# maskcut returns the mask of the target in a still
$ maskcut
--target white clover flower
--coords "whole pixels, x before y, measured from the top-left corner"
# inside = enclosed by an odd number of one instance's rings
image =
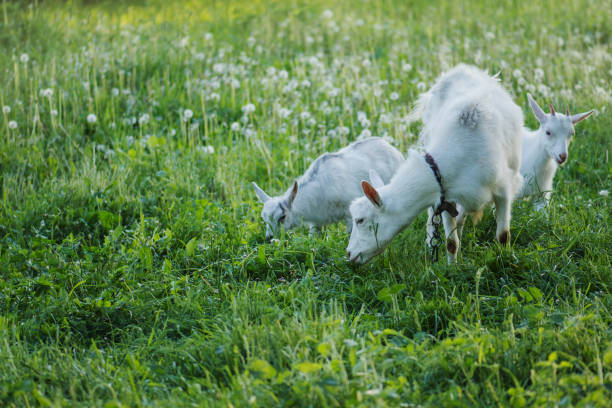
[[[51,116],[57,116],[58,114],[58,110],[56,109],[52,109],[50,112]]]
[[[599,190],[599,195],[604,197],[608,197],[609,195],[609,191],[607,190],[601,190],[600,192]]]
[[[333,16],[333,12],[331,10],[327,9],[323,11],[322,16],[323,18],[327,19],[331,19]]]
[[[138,121],[140,126],[141,125],[148,123],[150,119],[150,115],[146,113],[142,114],[144,115],[141,115]]]
[[[394,101],[398,99],[399,99],[399,94],[396,92],[392,92],[389,96],[389,98],[393,101]]]
[[[9,114],[11,111],[11,107],[9,106],[3,106],[2,110],[4,114]]]
[[[300,113],[300,118],[305,121],[309,119],[311,116],[311,115],[308,111],[304,111]]]
[[[405,63],[402,65],[402,69],[404,72],[408,72],[412,70],[412,68],[411,64]]]
[[[248,103],[248,104],[242,107],[242,110],[245,115],[247,115],[255,111],[256,109],[255,105],[251,103]]]
[[[233,122],[230,127],[232,131],[236,132],[240,131],[241,128],[239,123],[237,122]]]
[[[8,124],[9,129],[16,129],[18,125],[16,121],[12,120],[13,121],[9,121]]]
[[[87,116],[87,122],[91,124],[96,123],[97,121],[97,116],[94,114],[92,113]]]
[[[22,53],[20,57],[20,61],[23,63],[27,63],[29,60],[29,55],[25,53]]]
[[[186,121],[192,118],[193,116],[193,111],[189,109],[185,109],[183,112],[183,117],[185,121]]]

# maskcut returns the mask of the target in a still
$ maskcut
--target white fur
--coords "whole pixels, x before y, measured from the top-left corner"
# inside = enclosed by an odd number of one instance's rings
[[[523,124],[522,111],[496,80],[477,68],[464,65],[459,65],[443,75],[426,96],[428,103],[420,104],[421,113],[428,118],[421,139],[424,150],[431,154],[439,167],[443,180],[447,201],[459,204],[469,212],[478,212],[489,202],[494,201],[497,209],[497,238],[505,240],[509,238],[511,203],[523,184],[520,174],[521,129]],[[373,198],[364,184],[366,196],[356,199],[350,206],[353,223],[347,254],[351,261],[363,263],[383,251],[395,235],[411,223],[421,211],[438,203],[440,198],[439,186],[430,167],[425,161],[422,153],[412,150],[389,184],[372,191],[378,196]],[[436,108],[430,109],[429,104],[436,100]]]
[[[575,115],[569,115],[569,108],[564,115],[558,112],[546,114],[528,93],[527,98],[532,111],[540,123],[539,129],[535,131],[522,127],[521,172],[525,182],[517,198],[528,196],[538,196],[534,202],[538,210],[544,208],[548,203],[552,191],[553,179],[559,166],[567,161],[568,153],[568,147],[574,134],[574,124],[586,119],[593,111],[589,111]],[[456,74],[442,77],[436,87],[419,97],[415,109],[411,115],[413,119],[421,118],[426,128],[429,121],[435,120],[435,113],[444,103],[446,98],[452,98],[464,91],[465,84],[456,84],[454,80],[462,75]],[[456,221],[451,219],[448,214],[443,214],[443,219],[447,240],[454,240],[455,230],[457,237],[461,236],[466,217],[465,209],[458,205],[459,214]],[[427,224],[427,242],[429,246],[433,231],[433,209],[429,208]],[[448,254],[449,262],[456,260],[456,252]],[[459,240],[453,243],[458,250]],[[445,92],[439,91],[441,87]]]
[[[335,153],[325,153],[314,161],[304,175],[297,180],[297,192],[292,200],[293,185],[284,194],[276,197],[270,197],[253,182],[253,186],[258,197],[264,204],[261,215],[266,225],[266,238],[270,240],[281,227],[287,230],[305,223],[310,227],[312,233],[322,226],[344,220],[350,230],[350,219],[349,206],[352,200],[362,194],[360,184],[361,180],[369,178],[374,182],[388,182],[403,160],[402,154],[387,142],[380,138],[373,137],[353,143]]]
[[[586,112],[576,115],[570,115],[568,109],[565,115],[560,113],[546,114],[532,97],[528,95],[529,104],[541,127],[535,132],[523,127],[522,161],[521,173],[525,179],[525,183],[519,197],[541,195],[542,199],[535,199],[536,208],[541,209],[548,204],[552,190],[553,180],[557,168],[568,160],[568,147],[575,132],[573,125],[589,116],[593,111]]]

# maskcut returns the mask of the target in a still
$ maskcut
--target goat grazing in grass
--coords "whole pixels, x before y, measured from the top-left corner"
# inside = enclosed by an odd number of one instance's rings
[[[347,224],[347,231],[351,229],[349,206],[352,200],[361,194],[361,180],[368,178],[377,185],[382,185],[385,181],[389,181],[403,160],[402,154],[382,138],[373,137],[353,143],[335,153],[326,153],[317,158],[303,175],[282,195],[275,197],[270,197],[253,181],[253,187],[258,198],[264,205],[261,215],[266,225],[266,239],[271,239],[281,227],[286,230],[294,228],[304,223],[309,226],[311,235],[322,226],[344,220]]]
[[[365,196],[357,199],[350,206],[353,225],[346,256],[353,262],[364,263],[383,251],[395,235],[409,225],[420,212],[429,207],[446,203],[460,204],[467,212],[480,212],[491,200],[496,204],[497,238],[502,244],[509,242],[510,232],[511,205],[524,180],[520,174],[521,132],[523,124],[523,115],[521,110],[495,78],[474,67],[459,65],[443,75],[434,86],[428,97],[436,97],[443,102],[436,111],[422,111],[432,119],[426,122],[420,139],[427,156],[412,150],[389,183],[377,189],[366,181],[361,182]],[[453,240],[457,242],[455,219],[444,212],[444,218],[453,233]],[[445,78],[457,78],[449,83]],[[453,248],[446,246],[456,252],[458,245]],[[462,89],[456,93],[451,89]],[[436,173],[442,176],[440,182]],[[441,203],[443,194],[446,201]]]
[[[535,132],[524,127],[522,132],[521,173],[525,181],[522,189],[517,198],[528,196],[536,196],[534,201],[536,209],[541,210],[548,204],[552,190],[553,178],[559,166],[566,162],[568,155],[568,147],[574,134],[574,125],[591,115],[592,111],[571,115],[568,106],[565,115],[555,112],[554,107],[550,105],[550,113],[546,114],[528,93],[527,98],[533,113],[541,125]],[[456,231],[460,238],[466,218],[466,213],[462,207],[458,205],[458,215],[456,221]],[[433,209],[430,207],[427,225],[427,242],[429,243],[433,234]],[[447,238],[452,240],[448,217],[445,215],[444,223]],[[431,113],[433,107],[428,106],[422,111]],[[439,102],[434,97],[430,97],[429,102]],[[449,252],[449,260],[454,260],[454,254]],[[475,214],[475,223],[476,221],[481,214]],[[450,245],[459,245],[458,241]]]

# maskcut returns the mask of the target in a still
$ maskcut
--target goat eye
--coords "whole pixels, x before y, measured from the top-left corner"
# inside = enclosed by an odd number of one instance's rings
[[[286,217],[286,215],[282,215],[278,220],[279,223],[283,223],[285,221]]]
[[[546,133],[546,135],[551,136],[551,132],[547,130]]]
[[[357,225],[362,224],[364,222],[364,218],[360,218],[355,221]]]

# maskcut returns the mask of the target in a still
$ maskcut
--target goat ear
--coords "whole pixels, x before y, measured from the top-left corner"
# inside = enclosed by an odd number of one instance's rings
[[[298,190],[298,185],[297,181],[294,181],[290,196],[288,199],[288,208],[291,208],[293,202],[297,194]]]
[[[592,109],[591,111],[586,112],[574,115],[571,116],[571,120],[573,124],[575,124],[585,119],[593,113]]]
[[[267,202],[270,198],[270,196],[265,193],[255,182],[252,182],[252,185],[257,196],[259,200],[263,203]]]
[[[384,186],[384,182],[378,172],[374,169],[370,169],[369,172],[369,177],[371,185],[375,188],[379,188],[383,186]]]
[[[540,123],[542,123],[546,121],[547,117],[543,110],[540,107],[528,92],[527,96],[528,100],[528,101],[533,113]]]
[[[378,193],[375,188],[366,181],[362,181],[362,188],[366,197],[369,199],[372,204],[379,208],[382,207],[382,201]]]

